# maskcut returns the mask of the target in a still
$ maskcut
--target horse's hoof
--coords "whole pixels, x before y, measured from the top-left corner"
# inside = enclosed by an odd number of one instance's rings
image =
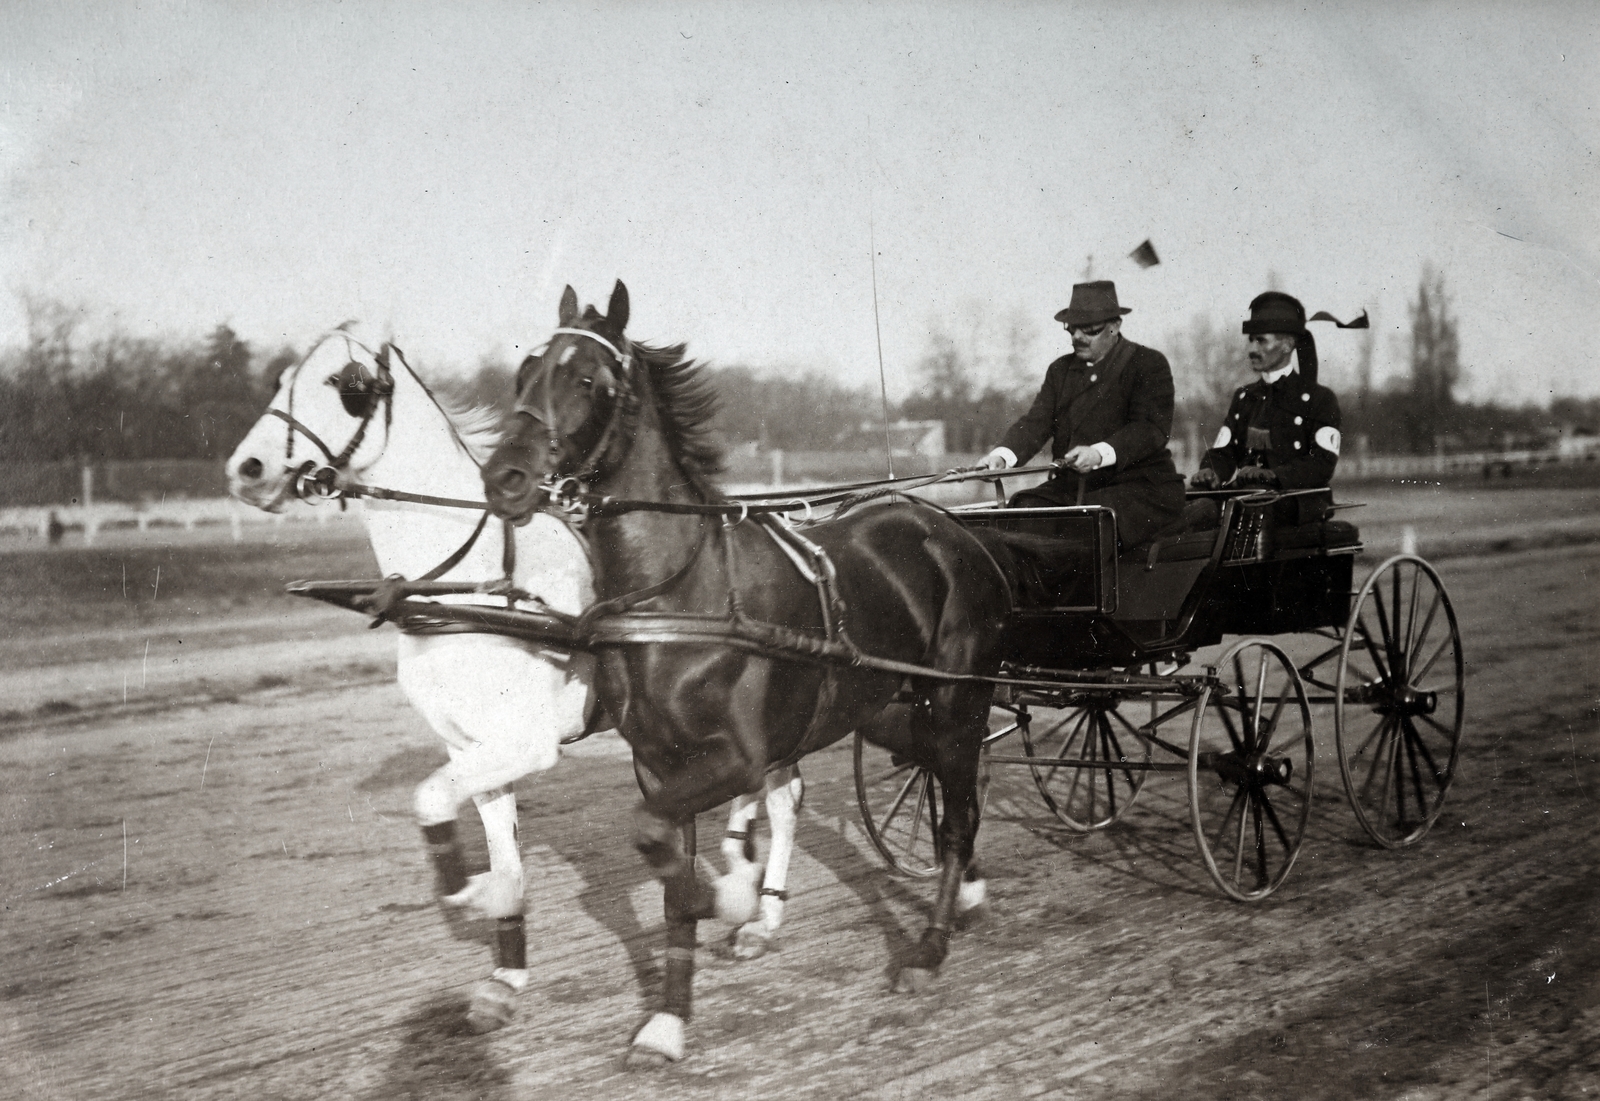
[[[758,926],[746,925],[735,930],[730,937],[731,954],[736,960],[748,961],[762,958],[771,948],[771,936]]]
[[[491,978],[476,985],[471,993],[467,1015],[468,1028],[475,1034],[483,1034],[497,1030],[509,1024],[515,1014],[516,993],[511,986],[500,980]]]
[[[895,977],[893,985],[894,993],[922,994],[931,988],[937,976],[937,971],[921,968],[907,967],[901,969]]]
[[[661,1012],[653,1015],[635,1035],[623,1065],[630,1070],[658,1068],[682,1059],[685,1052],[684,1023],[682,1019],[672,1014]]]

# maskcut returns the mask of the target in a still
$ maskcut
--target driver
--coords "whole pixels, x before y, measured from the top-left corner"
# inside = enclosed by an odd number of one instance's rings
[[[1009,502],[1012,507],[1103,505],[1115,510],[1119,543],[1124,548],[1136,547],[1181,518],[1185,501],[1183,483],[1167,446],[1174,410],[1174,386],[1169,363],[1161,353],[1120,336],[1122,317],[1132,311],[1119,305],[1113,281],[1095,281],[1074,285],[1069,305],[1054,316],[1071,336],[1073,352],[1050,363],[1042,385],[1028,412],[1014,423],[980,466],[987,470],[1007,469],[1026,461],[1050,440],[1055,469],[1047,483],[1015,494]]]
[[[1260,378],[1237,391],[1213,446],[1203,457],[1191,483],[1194,488],[1255,487],[1289,490],[1326,487],[1331,480],[1340,452],[1340,410],[1333,391],[1317,383],[1317,352],[1302,303],[1287,294],[1268,290],[1250,303],[1250,317],[1242,324],[1249,343],[1248,362]],[[1311,320],[1335,320],[1320,312]]]

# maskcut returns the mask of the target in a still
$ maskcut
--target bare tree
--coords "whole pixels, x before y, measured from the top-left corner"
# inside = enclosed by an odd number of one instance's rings
[[[1453,391],[1460,378],[1459,345],[1456,322],[1452,316],[1442,274],[1429,265],[1424,267],[1416,298],[1411,304],[1409,417],[1411,446],[1414,451],[1433,451],[1448,427],[1455,401]]]

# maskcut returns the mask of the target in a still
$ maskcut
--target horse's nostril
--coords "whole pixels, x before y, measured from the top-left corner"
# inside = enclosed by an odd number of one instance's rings
[[[263,465],[259,459],[251,457],[239,464],[238,472],[242,477],[253,480],[259,478],[263,471]]]
[[[507,495],[515,495],[523,492],[527,485],[529,480],[527,472],[515,466],[504,465],[495,473],[494,480],[498,488]]]

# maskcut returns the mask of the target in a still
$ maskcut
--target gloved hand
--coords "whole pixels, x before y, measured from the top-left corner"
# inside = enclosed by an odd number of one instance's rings
[[[1233,484],[1243,487],[1276,487],[1278,483],[1278,476],[1272,470],[1259,467],[1249,466],[1239,468],[1234,475]]]
[[[1190,488],[1207,490],[1219,488],[1220,481],[1215,471],[1209,468],[1200,468],[1190,479]]]
[[[1005,451],[1000,448],[996,448],[985,456],[974,469],[983,470],[1003,470],[1009,468],[1011,464]]]

